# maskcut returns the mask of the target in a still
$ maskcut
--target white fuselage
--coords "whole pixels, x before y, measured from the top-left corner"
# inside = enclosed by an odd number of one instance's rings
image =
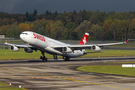
[[[33,46],[42,51],[53,55],[59,55],[64,56],[65,54],[64,54],[60,51],[53,48],[55,46],[59,46],[68,47],[69,45],[70,44],[66,44],[56,40],[50,38],[45,36],[43,36],[34,32],[29,31],[25,31],[24,33],[23,31],[21,35],[20,33],[20,38],[26,43]],[[67,53],[66,52],[66,57],[67,56],[70,58],[78,57],[84,55],[84,52],[86,51],[82,50],[83,51],[79,50],[74,50],[73,52]]]

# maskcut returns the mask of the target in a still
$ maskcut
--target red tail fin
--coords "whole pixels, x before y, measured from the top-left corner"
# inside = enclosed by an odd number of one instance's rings
[[[79,44],[80,45],[86,45],[89,35],[89,33],[85,33],[85,34]]]
[[[5,43],[7,43],[7,40],[5,40]]]
[[[124,42],[126,43],[130,40],[129,39]]]

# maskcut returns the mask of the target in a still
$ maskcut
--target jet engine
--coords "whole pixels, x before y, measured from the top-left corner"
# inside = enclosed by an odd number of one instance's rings
[[[24,51],[27,53],[32,53],[33,51],[33,49],[26,47],[25,46]]]
[[[97,52],[102,50],[101,49],[99,46],[95,45],[93,47],[92,45],[92,50],[97,51]]]
[[[10,49],[10,50],[15,52],[19,51],[19,48],[15,46],[11,46]]]
[[[63,52],[69,53],[72,52],[72,49],[67,47],[64,47],[63,50]]]

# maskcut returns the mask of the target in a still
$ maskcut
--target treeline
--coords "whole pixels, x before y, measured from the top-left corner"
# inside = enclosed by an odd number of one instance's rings
[[[32,13],[27,12],[23,15],[24,14],[10,14],[1,12],[0,15],[0,34],[5,34],[7,38],[8,37],[12,37],[19,38],[19,34],[23,31],[29,30],[27,31],[33,31],[52,38],[57,39],[63,39],[76,40],[81,39],[84,33],[87,32],[90,34],[89,40],[125,40],[129,38],[135,38],[135,12],[122,12],[116,13],[115,11],[111,11],[107,13],[105,12],[100,12],[98,9],[96,12],[92,11],[86,11],[84,10],[77,13],[75,10],[73,12],[69,12],[59,13],[57,11],[54,13],[49,12],[48,10],[43,14],[38,15],[37,12],[36,8]]]

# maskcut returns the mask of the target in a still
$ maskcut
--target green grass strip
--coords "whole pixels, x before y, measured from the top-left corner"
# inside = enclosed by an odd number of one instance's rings
[[[0,81],[0,86],[10,86],[4,83],[1,83]]]
[[[117,64],[115,63],[124,64],[135,64],[135,61],[133,61],[127,62],[129,61],[123,62],[119,62],[115,61],[113,62],[109,62],[105,61],[105,63],[110,64],[115,64],[113,63]]]
[[[24,52],[22,48],[17,52],[14,52],[8,49],[0,49],[0,60],[6,60],[19,59],[38,59],[41,57],[39,56],[43,56],[42,55],[40,51],[35,52],[37,51],[33,51],[33,53],[28,53]],[[53,56],[49,54],[46,54],[47,58],[52,58]]]
[[[135,56],[135,50],[101,50],[104,52],[91,53],[87,54],[81,57],[117,57],[121,56],[124,57],[131,56]],[[88,53],[88,50],[87,51]]]
[[[8,84],[2,83],[0,81],[0,90],[28,90],[26,89],[13,87],[10,87]]]
[[[0,87],[0,90],[28,90],[26,89],[19,88],[13,87]]]
[[[38,49],[37,53],[36,51],[33,51],[33,53],[27,53],[22,50],[24,49],[21,49],[17,52],[12,52],[11,50],[7,49],[0,49],[0,60],[5,60],[20,59],[38,59],[41,58],[39,57],[43,55],[41,53]],[[120,56],[124,57],[131,56],[135,56],[135,50],[101,50],[106,52],[89,53],[85,55],[81,57],[85,58],[98,57],[118,57]],[[53,58],[53,55],[52,55],[45,53],[46,57],[49,58]],[[57,58],[63,58],[61,56]],[[87,52],[90,52],[88,49]]]
[[[135,68],[131,67],[122,67],[122,65],[100,65],[92,66],[94,65],[90,66],[86,66],[78,67],[77,70],[79,70],[89,72],[103,73],[108,74],[124,75],[133,76],[135,76]]]

